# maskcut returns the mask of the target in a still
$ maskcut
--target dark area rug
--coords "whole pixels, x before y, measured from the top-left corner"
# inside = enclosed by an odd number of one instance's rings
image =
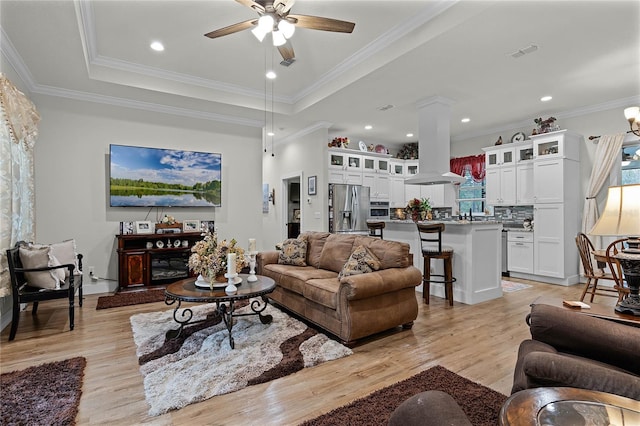
[[[164,294],[165,290],[163,287],[158,289],[154,289],[143,291],[120,292],[113,295],[99,297],[96,307],[97,310],[118,307],[134,305],[147,303],[160,302],[165,300]]]
[[[376,425],[387,425],[392,412],[403,402],[410,397],[418,393],[429,390],[439,390],[450,394],[461,407],[473,425],[480,426],[494,426],[498,424],[499,410],[506,400],[507,396],[458,375],[441,366],[437,366],[395,384],[376,391],[369,395],[318,417],[302,423],[302,426]]]
[[[74,425],[81,394],[82,381],[87,360],[81,356],[63,361],[48,363],[22,370],[1,374],[0,379],[0,424],[5,425]]]

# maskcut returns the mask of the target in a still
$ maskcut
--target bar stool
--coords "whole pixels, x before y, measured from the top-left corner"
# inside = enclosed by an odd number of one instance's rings
[[[453,282],[457,281],[452,275],[452,260],[454,252],[452,247],[442,246],[442,233],[446,227],[443,223],[429,224],[417,223],[424,263],[423,270],[423,297],[426,304],[429,304],[430,290],[430,282],[445,284],[445,297],[448,301],[450,306],[453,306]],[[442,259],[444,262],[444,275],[436,274],[431,274],[431,259]],[[436,276],[436,279],[431,278]]]
[[[376,237],[382,239],[383,239],[383,230],[385,227],[385,222],[380,221],[376,222],[371,222],[367,221],[367,226],[369,230],[369,236]]]

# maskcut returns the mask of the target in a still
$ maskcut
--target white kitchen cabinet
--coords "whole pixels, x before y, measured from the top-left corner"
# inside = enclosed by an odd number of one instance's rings
[[[485,193],[486,203],[490,205],[516,205],[516,166],[508,166],[506,167],[499,167],[488,169],[486,169],[485,180]]]
[[[529,161],[525,163],[518,163],[516,167],[516,205],[530,205],[534,204],[534,167],[533,162]]]
[[[328,182],[331,183],[342,184],[363,185],[363,176],[362,172],[350,170],[344,171],[340,170],[336,170],[330,169],[328,172]]]
[[[495,147],[485,148],[486,154],[486,159],[485,161],[487,169],[504,166],[515,165],[515,147],[511,146],[507,147],[500,146]]]
[[[539,160],[543,159],[560,158],[579,161],[580,149],[580,141],[584,138],[580,135],[566,130],[555,131],[539,135],[532,135],[531,138],[533,142],[534,157]]]
[[[438,184],[436,185],[421,185],[420,190],[421,198],[428,198],[432,207],[445,207],[445,190],[443,184]]]
[[[400,160],[398,159],[396,160],[390,160],[390,165],[389,170],[391,175],[393,176],[404,177],[405,175],[405,164],[404,160]]]
[[[410,177],[418,173],[419,169],[418,160],[405,160],[405,177]]]
[[[408,200],[410,200],[414,198],[421,198],[421,192],[420,185],[412,184],[405,184],[405,205]]]
[[[366,172],[362,174],[362,185],[370,187],[370,197],[371,201],[389,201],[390,185],[390,177],[388,174],[368,173]]]
[[[348,150],[343,150],[339,151],[328,151],[328,169],[336,169],[362,172],[363,168],[363,160],[362,155],[353,153],[345,152]]]
[[[547,159],[543,160],[538,160],[534,162],[534,174],[535,178],[533,184],[533,193],[535,203],[562,203],[564,199],[565,184],[563,184],[564,180],[564,175],[565,161],[562,159]],[[577,174],[574,178],[579,181],[579,177]]]
[[[509,231],[507,239],[508,263],[507,268],[509,272],[516,272],[532,274],[534,273],[534,234],[531,232],[527,232]]]
[[[543,204],[534,206],[534,221],[535,225],[534,242],[534,274],[561,278],[565,278],[565,260],[563,255],[565,245],[572,241],[564,241],[564,206],[560,203],[553,204]],[[574,251],[578,252],[574,243]]]
[[[402,207],[406,206],[405,188],[404,177],[398,177],[392,175],[390,178],[390,192],[389,197],[390,207]]]

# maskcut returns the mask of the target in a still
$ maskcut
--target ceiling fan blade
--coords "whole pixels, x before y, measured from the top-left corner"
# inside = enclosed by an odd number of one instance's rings
[[[257,24],[257,19],[253,19],[238,23],[216,30],[210,32],[205,34],[205,36],[211,38],[215,38],[227,35],[247,29]]]
[[[355,23],[329,18],[304,15],[295,15],[291,14],[287,16],[288,21],[292,18],[296,20],[295,25],[299,27],[318,30],[338,32],[351,33],[355,27]]]
[[[296,58],[295,57],[295,56],[293,48],[291,43],[288,39],[286,43],[282,45],[277,47],[278,50],[285,61],[290,61]]]
[[[239,3],[256,11],[260,13],[264,13],[265,9],[262,5],[251,0],[235,0]]]

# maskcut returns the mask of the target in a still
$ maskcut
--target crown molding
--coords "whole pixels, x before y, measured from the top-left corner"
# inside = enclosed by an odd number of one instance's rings
[[[0,25],[0,52],[7,60],[11,67],[15,70],[19,77],[25,84],[29,92],[32,92],[36,85],[32,75],[21,56],[17,51],[2,27]]]
[[[320,121],[312,124],[276,142],[274,142],[274,145],[278,145],[296,141],[297,139],[321,129],[328,129],[334,124],[326,121]]]
[[[297,103],[314,92],[318,91],[321,87],[345,74],[390,45],[439,15],[449,8],[456,4],[460,0],[439,0],[428,5],[423,12],[400,24],[370,42],[364,47],[340,63],[331,70],[320,77],[317,81],[301,91],[293,97],[294,103]]]
[[[572,118],[614,109],[618,108],[622,109],[631,105],[636,105],[640,104],[640,95],[609,101],[562,112],[553,113],[553,116],[560,119]],[[532,126],[532,119],[527,119],[521,121],[491,128],[483,129],[479,131],[464,133],[451,139],[452,142],[460,142],[478,137],[487,136],[506,131],[518,130],[524,128]]]

